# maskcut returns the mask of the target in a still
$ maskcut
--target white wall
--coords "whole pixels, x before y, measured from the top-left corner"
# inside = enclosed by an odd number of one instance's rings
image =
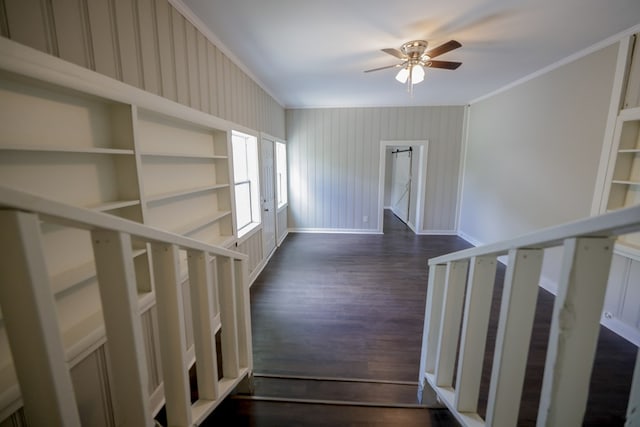
[[[289,225],[292,229],[354,231],[374,232],[378,227],[378,198],[380,147],[380,140],[428,140],[429,144],[423,226],[423,231],[455,231],[460,154],[464,115],[464,106],[446,106],[441,107],[310,109],[287,110],[286,115],[289,164]],[[362,221],[366,215],[368,222]]]
[[[617,43],[471,106],[461,209],[460,231],[474,242],[488,243],[509,238],[541,228],[589,216],[594,190],[614,76],[617,48]]]

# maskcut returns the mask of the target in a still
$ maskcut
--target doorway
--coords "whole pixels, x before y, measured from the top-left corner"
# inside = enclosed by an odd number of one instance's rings
[[[261,140],[261,179],[262,224],[262,237],[263,259],[268,259],[276,247],[276,223],[275,200],[275,161],[274,152],[275,140],[263,134]]]
[[[428,148],[428,141],[424,140],[406,141],[386,141],[382,140],[380,146],[379,196],[378,201],[378,232],[383,233],[384,209],[388,208],[410,228],[415,234],[421,234],[424,214],[424,197]]]
[[[401,221],[407,224],[409,220],[410,212],[412,177],[412,147],[405,147],[401,148],[396,148],[391,151],[390,161],[386,167],[388,176],[384,182],[388,182],[390,177],[389,192],[385,187],[385,204],[386,206],[387,193],[389,198],[389,208]]]

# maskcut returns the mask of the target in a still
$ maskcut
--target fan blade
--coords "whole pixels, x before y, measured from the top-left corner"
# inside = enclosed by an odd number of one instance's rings
[[[399,50],[394,48],[384,48],[386,49],[382,49],[382,51],[395,57],[399,59],[404,59],[408,58]]]
[[[394,64],[396,65],[392,65],[376,68],[363,71],[366,73],[371,72],[378,71],[386,69],[394,68],[402,66],[402,64]]]
[[[424,55],[428,55],[431,59],[458,48],[462,46],[460,43],[454,40],[445,43],[430,50],[426,51]]]
[[[445,61],[429,61],[424,64],[428,67],[433,68],[437,68],[453,70],[457,69],[462,63],[461,62]]]

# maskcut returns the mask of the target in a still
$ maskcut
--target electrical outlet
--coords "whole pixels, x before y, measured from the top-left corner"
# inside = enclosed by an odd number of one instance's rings
[[[367,223],[369,218],[368,216],[363,216],[363,223]]]

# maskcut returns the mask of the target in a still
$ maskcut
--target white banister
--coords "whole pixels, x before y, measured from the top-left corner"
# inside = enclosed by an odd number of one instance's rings
[[[235,269],[234,276],[235,280],[238,323],[238,332],[239,364],[243,367],[253,366],[252,341],[251,327],[250,302],[249,288],[242,284],[247,283],[248,273],[247,261],[243,260],[233,260]]]
[[[575,238],[566,240],[564,247],[563,262],[558,291],[555,300],[540,403],[537,421],[537,426],[581,426],[587,402],[592,367],[595,355],[599,330],[599,325],[608,279],[614,242],[611,238]]]
[[[425,380],[464,427],[505,426],[517,425],[540,280],[544,249],[565,245],[561,274],[553,313],[537,422],[539,426],[581,426],[585,411],[602,310],[616,237],[640,231],[640,205],[553,227],[509,240],[444,255],[429,260],[429,273],[419,377],[419,397],[424,392]],[[480,383],[486,347],[488,322],[493,303],[492,299],[497,257],[509,255],[499,308],[499,316],[485,419],[477,413]],[[640,358],[639,354],[629,399],[626,427],[640,426]],[[451,368],[457,358],[456,385],[451,384]],[[464,313],[460,339],[458,345],[459,311]],[[470,262],[465,294],[464,279],[467,268],[456,268]]]
[[[115,231],[93,230],[91,235],[96,265],[96,271],[98,279],[107,339],[109,343],[110,359],[113,368],[114,396],[118,403],[120,419],[123,426],[153,426],[154,422],[151,414],[147,392],[148,388],[148,376],[145,364],[145,350],[136,293],[136,287],[131,240],[129,235]]]
[[[627,419],[624,427],[640,427],[640,350],[636,357],[636,361],[634,371],[630,393],[628,409],[627,410]]]
[[[179,254],[178,247],[172,244],[152,243],[153,268],[156,287],[156,300],[160,333],[160,344],[163,379],[166,404],[167,421],[169,426],[184,427],[190,427],[192,423],[192,417],[186,348],[186,336],[183,297],[181,288]]]
[[[238,376],[239,368],[237,324],[236,294],[235,283],[235,269],[231,259],[218,257],[216,259],[220,288],[219,287],[222,330],[221,334],[223,374],[224,378],[234,378]]]
[[[28,421],[34,425],[80,426],[81,421],[61,338],[61,333],[40,233],[40,224],[44,222],[90,232],[96,269],[96,276],[110,357],[104,379],[113,387],[114,405],[105,401],[105,411],[114,411],[118,425],[151,427],[154,423],[150,399],[156,402],[164,397],[169,426],[198,426],[234,388],[249,381],[253,367],[246,255],[112,216],[71,206],[0,186],[0,234],[2,253],[0,260],[0,304]],[[136,281],[136,261],[141,253],[131,249],[134,240],[150,249],[152,286],[147,283],[144,296],[138,295],[139,285]],[[148,309],[150,302],[155,305],[159,350],[151,346],[152,353],[148,359],[143,335],[141,305],[143,301]],[[193,360],[188,358],[191,350],[186,347],[187,321],[193,324],[193,344],[198,376],[198,401],[192,404],[188,372]],[[148,378],[149,372],[148,360],[161,360],[163,383],[157,390],[149,390]],[[185,280],[190,284],[191,318],[186,320],[183,296]],[[222,353],[224,378],[218,379],[217,356]],[[187,271],[181,271],[179,255],[187,252]],[[218,328],[222,329],[222,345],[217,349],[215,335]]]
[[[15,368],[19,382],[28,422],[32,425],[43,426],[49,425],[57,426],[80,427],[80,420],[70,375],[66,365],[61,337],[58,330],[56,310],[44,257],[38,216],[31,213],[0,210],[0,234],[2,241],[0,259],[0,302]]]
[[[188,262],[194,337],[194,343],[197,367],[196,371],[197,375],[198,393],[199,399],[210,400],[215,400],[219,395],[218,374],[216,352],[215,329],[213,320],[215,316],[212,301],[212,294],[217,288],[214,284],[210,266],[203,251],[188,251]]]
[[[516,426],[521,398],[531,334],[535,312],[539,280],[543,257],[543,251],[538,249],[514,249],[509,252],[509,257],[503,290],[491,379],[488,399],[486,421],[489,426]]]
[[[429,274],[425,314],[421,363],[419,380],[419,384],[424,385],[424,373],[434,373],[435,369],[437,353],[437,346],[439,335],[442,310],[442,299],[445,285],[447,265],[437,264],[429,267]]]
[[[471,260],[467,289],[460,347],[460,357],[456,379],[455,404],[459,412],[476,412],[485,350],[486,339],[496,271],[496,255],[491,255],[474,257]]]
[[[438,342],[435,372],[435,378],[437,386],[451,386],[453,382],[453,376],[455,368],[455,361],[461,321],[468,265],[468,260],[458,261],[448,263],[447,268],[439,337]]]

